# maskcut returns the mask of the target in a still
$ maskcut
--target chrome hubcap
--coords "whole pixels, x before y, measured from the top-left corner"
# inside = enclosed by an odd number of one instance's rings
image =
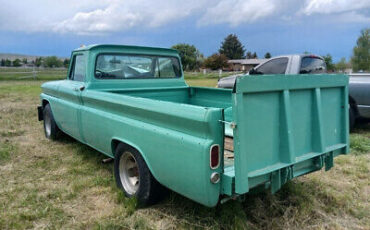
[[[47,136],[50,136],[51,134],[51,120],[49,115],[47,114],[46,113],[44,119],[45,127],[45,131]]]
[[[136,160],[131,152],[127,151],[125,152],[124,152],[121,158],[119,163],[119,167],[120,179],[123,187],[128,194],[133,195],[137,192],[139,185],[139,169]]]

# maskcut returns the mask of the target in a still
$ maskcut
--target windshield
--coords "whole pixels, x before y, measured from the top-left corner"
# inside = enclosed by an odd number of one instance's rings
[[[101,54],[97,56],[95,72],[95,77],[99,79],[130,79],[153,78],[172,78],[181,77],[180,64],[178,58],[174,57],[157,56],[141,55],[109,54]]]
[[[326,71],[326,65],[324,60],[318,57],[303,57],[301,62],[300,71],[301,74],[305,74],[309,73],[311,74],[318,73],[325,73]]]

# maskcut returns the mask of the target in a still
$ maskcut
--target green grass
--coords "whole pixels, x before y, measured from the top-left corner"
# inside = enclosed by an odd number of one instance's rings
[[[0,81],[5,80],[15,80],[19,81],[30,80],[34,80],[34,76],[33,69],[31,68],[0,68]],[[35,71],[37,71],[36,78],[36,80],[57,80],[61,79],[66,78],[67,73],[67,69],[40,69],[36,68]]]
[[[116,188],[113,176],[113,164],[101,164],[104,155],[65,136],[59,141],[48,141],[44,136],[41,122],[37,121],[36,107],[39,103],[40,84],[44,81],[0,81],[0,82],[0,229],[52,228],[59,229],[220,229],[369,229],[370,221],[369,187],[370,163],[370,125],[359,126],[351,136],[352,154],[335,158],[335,166],[328,172],[320,171],[295,179],[287,184],[274,195],[263,193],[255,195],[249,194],[243,202],[231,201],[213,208],[207,208],[179,195],[172,193],[160,203],[144,209],[138,209],[134,199],[125,198],[122,192]],[[190,85],[215,86],[217,78],[210,77],[204,79],[199,77],[186,80]]]

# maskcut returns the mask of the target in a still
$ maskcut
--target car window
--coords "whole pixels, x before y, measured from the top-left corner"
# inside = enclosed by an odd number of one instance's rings
[[[326,71],[326,65],[324,60],[318,57],[303,57],[301,62],[300,71],[301,74],[310,73],[308,74],[321,73],[325,73]]]
[[[79,81],[84,81],[85,79],[85,74],[86,66],[85,59],[84,55],[77,55],[73,57],[73,60],[70,74],[69,78],[70,80]]]
[[[288,62],[288,58],[278,58],[269,61],[261,65],[261,66],[256,69],[256,72],[259,74],[285,74]]]
[[[170,57],[141,55],[109,54],[102,54],[97,57],[96,64],[95,73],[95,77],[101,79],[129,79],[152,78],[173,78],[181,76],[180,66],[178,58],[174,57]]]

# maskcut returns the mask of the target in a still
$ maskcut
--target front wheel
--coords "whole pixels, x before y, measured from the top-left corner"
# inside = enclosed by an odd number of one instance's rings
[[[56,123],[53,116],[50,105],[48,104],[44,107],[43,111],[44,129],[44,131],[46,138],[50,139],[55,140],[59,137],[61,132]]]
[[[127,197],[136,197],[139,205],[144,206],[151,204],[157,201],[160,196],[160,190],[161,186],[155,179],[152,175],[147,165],[139,152],[135,149],[122,143],[117,146],[115,153],[114,167],[114,171],[116,182],[118,187],[121,188]]]

